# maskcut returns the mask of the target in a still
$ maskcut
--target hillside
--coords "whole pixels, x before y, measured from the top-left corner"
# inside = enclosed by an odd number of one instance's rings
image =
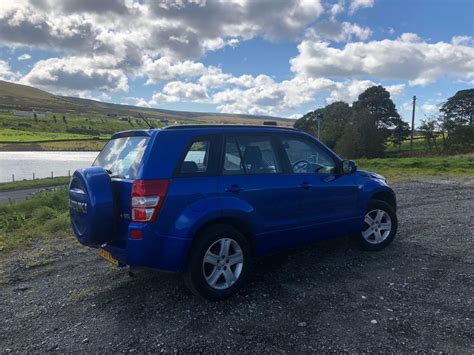
[[[54,95],[45,91],[32,87],[13,83],[0,80],[0,109],[9,110],[13,110],[26,107],[34,109],[38,111],[45,111],[63,114],[63,113],[79,115],[97,115],[116,114],[120,116],[128,116],[137,117],[138,112],[148,117],[159,119],[164,118],[172,120],[211,123],[238,123],[259,124],[266,120],[278,121],[280,125],[291,125],[292,121],[283,118],[234,114],[209,113],[201,112],[191,112],[167,110],[116,104],[81,98]]]

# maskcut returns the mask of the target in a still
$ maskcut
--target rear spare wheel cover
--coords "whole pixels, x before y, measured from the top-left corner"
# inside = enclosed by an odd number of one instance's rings
[[[71,179],[69,187],[69,206],[72,228],[79,241],[83,244],[93,246],[98,246],[109,241],[113,235],[113,226],[114,208],[112,186],[110,177],[104,169],[100,167],[93,167],[89,168],[76,170]]]

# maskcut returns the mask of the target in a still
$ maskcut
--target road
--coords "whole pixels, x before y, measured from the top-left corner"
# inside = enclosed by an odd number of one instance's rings
[[[42,190],[47,189],[43,187],[44,188],[36,188],[20,190],[0,192],[0,204],[5,203],[7,203],[12,200],[22,200],[35,193]]]
[[[271,259],[259,260],[253,281],[233,298],[217,303],[206,302],[187,292],[179,275],[147,271],[130,278],[125,270],[115,270],[91,251],[72,240],[55,240],[53,251],[43,258],[43,262],[32,262],[24,254],[12,257],[4,265],[0,296],[0,351],[26,353],[42,353],[47,351],[95,353],[99,352],[270,353],[340,352],[425,353],[437,352],[458,353],[474,353],[474,183],[472,179],[403,182],[394,185],[398,197],[400,226],[398,236],[387,249],[375,253],[361,251],[347,238],[323,242],[292,251],[286,261],[278,263]],[[31,256],[46,253],[46,244],[37,244],[30,250]]]

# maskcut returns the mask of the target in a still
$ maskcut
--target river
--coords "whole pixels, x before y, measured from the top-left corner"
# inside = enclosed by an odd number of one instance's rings
[[[59,151],[0,151],[0,182],[5,182],[12,181],[12,174],[14,174],[16,181],[26,179],[31,180],[34,172],[36,178],[50,177],[52,171],[54,176],[67,176],[70,170],[71,175],[76,169],[90,166],[93,162],[99,152],[81,152]]]

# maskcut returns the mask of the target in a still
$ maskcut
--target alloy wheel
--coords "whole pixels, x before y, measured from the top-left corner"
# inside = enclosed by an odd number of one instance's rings
[[[390,216],[386,211],[379,209],[375,209],[370,211],[365,215],[364,222],[364,226],[362,232],[361,232],[364,239],[368,242],[372,244],[379,244],[383,242],[387,239],[390,234],[392,228],[392,224]]]
[[[216,241],[209,247],[204,256],[202,266],[204,277],[209,286],[215,289],[221,290],[229,288],[237,281],[241,274],[244,261],[242,249],[235,240],[228,238],[223,238]]]

